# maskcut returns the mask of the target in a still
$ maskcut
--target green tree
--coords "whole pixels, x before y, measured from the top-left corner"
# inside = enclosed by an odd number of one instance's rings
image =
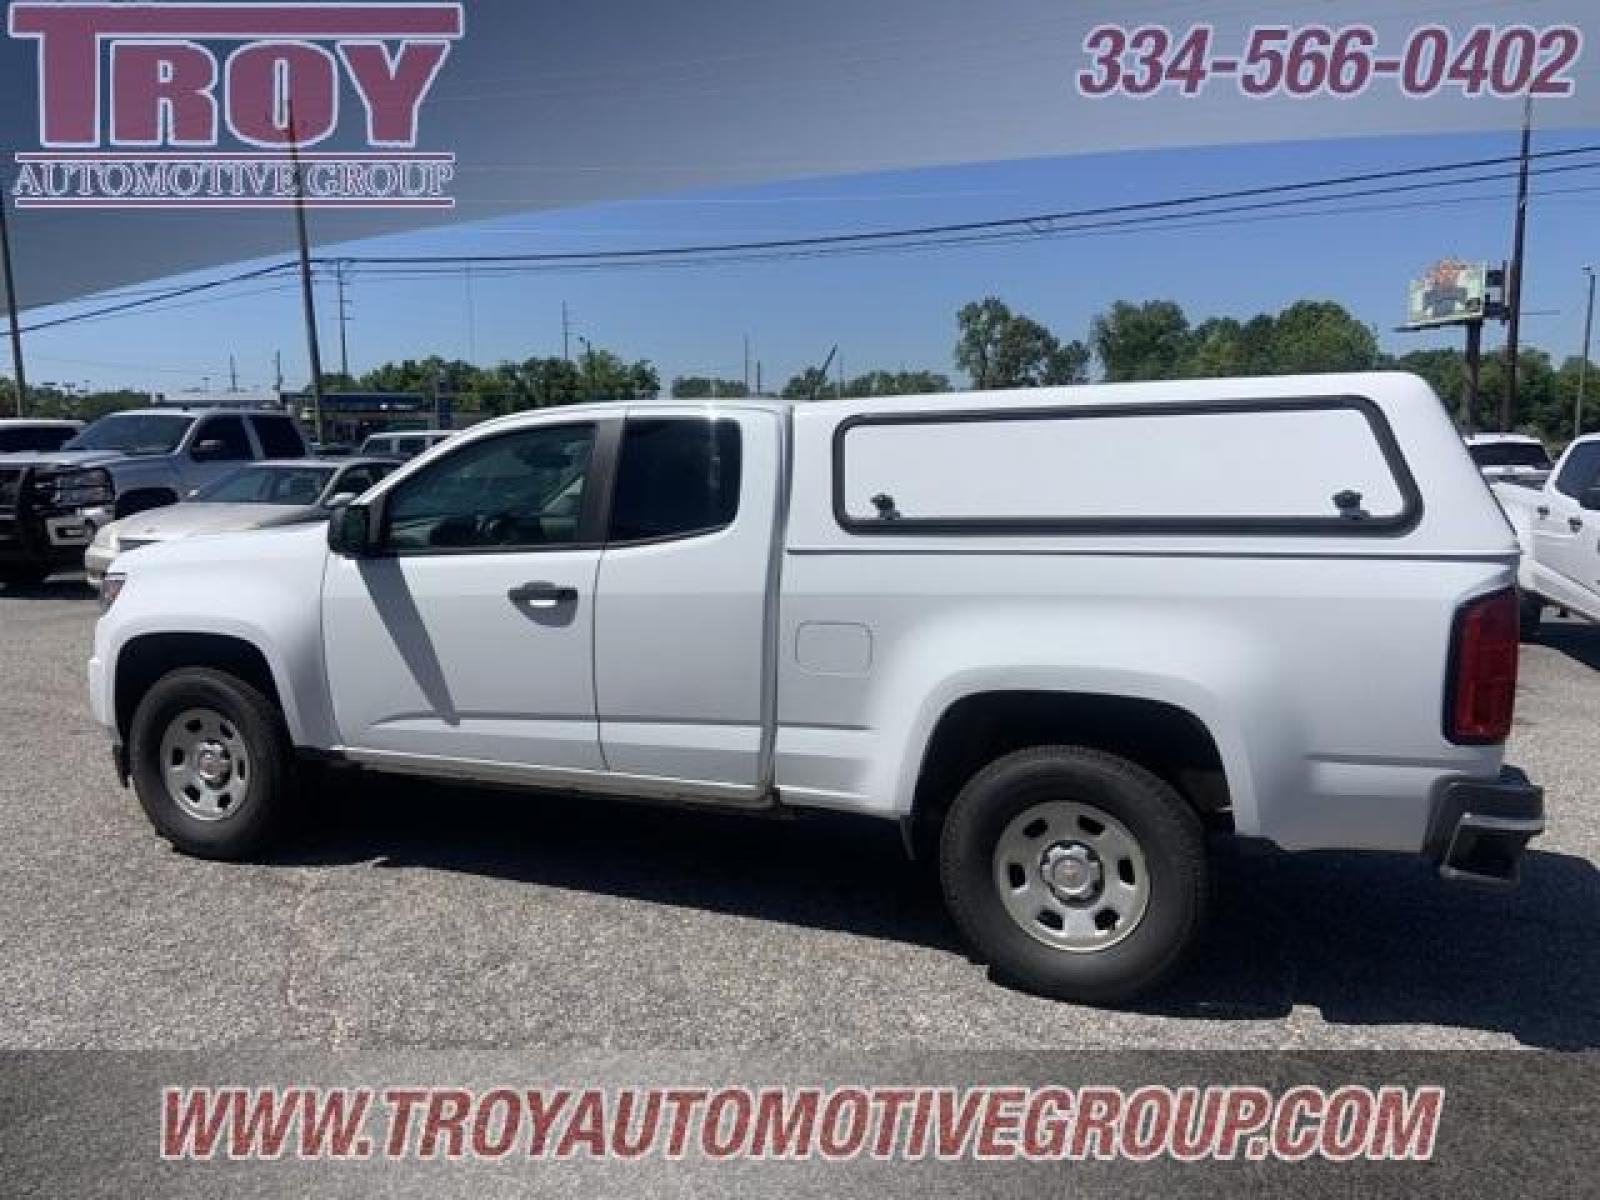
[[[674,398],[687,399],[728,398],[741,398],[749,395],[749,389],[742,381],[700,376],[679,376],[672,381],[671,393]]]
[[[1339,304],[1329,301],[1299,301],[1278,313],[1272,328],[1271,374],[1360,371],[1373,369],[1381,357],[1375,330],[1356,319]]]
[[[955,351],[955,364],[967,373],[976,389],[983,390],[1081,383],[1086,380],[1089,351],[1081,342],[1062,344],[1050,330],[1030,317],[1013,313],[998,297],[991,296],[963,307],[958,314],[958,339]]]
[[[1106,312],[1095,317],[1091,326],[1090,341],[1107,380],[1115,382],[1180,377],[1191,358],[1193,347],[1188,319],[1179,305],[1171,301],[1157,300],[1140,304],[1118,301]]]
[[[794,400],[825,399],[838,395],[838,390],[820,367],[809,367],[787,381],[781,392],[782,398]]]

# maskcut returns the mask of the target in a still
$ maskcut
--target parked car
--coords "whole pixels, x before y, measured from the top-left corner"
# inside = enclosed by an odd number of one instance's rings
[[[1367,374],[1077,387],[799,404],[757,400],[581,406],[512,415],[475,428],[392,476],[320,527],[203,538],[132,551],[107,578],[89,673],[92,707],[155,829],[182,852],[246,859],[266,847],[290,804],[296,758],[381,772],[763,811],[827,808],[898,821],[908,846],[937,861],[949,912],[976,952],[1007,978],[1046,994],[1096,1002],[1123,1001],[1166,978],[1198,937],[1209,887],[1208,830],[1270,840],[1289,850],[1346,848],[1427,856],[1448,878],[1507,883],[1543,818],[1542,791],[1503,763],[1518,670],[1515,540],[1431,389],[1411,375]]]
[[[361,445],[359,453],[366,455],[377,455],[409,459],[416,457],[454,436],[454,431],[438,430],[422,430],[418,431],[395,431],[369,436]]]
[[[109,414],[86,427],[58,450],[0,457],[0,584],[36,581],[58,571],[79,568],[98,529],[113,520],[167,504],[248,462],[305,455],[307,442],[291,417],[279,411],[259,410],[155,408]]]
[[[354,458],[332,463],[303,460],[272,461],[247,466],[195,492],[184,502],[136,514],[101,527],[86,554],[84,563],[90,585],[99,587],[108,568],[120,553],[147,545],[203,534],[235,532],[326,520],[332,511],[367,491],[400,464],[396,459]]]
[[[26,418],[2,418],[0,422],[0,455],[34,451],[55,451],[85,428],[82,421]]]
[[[1541,489],[1504,485],[1492,488],[1515,529],[1523,553],[1518,578],[1522,592],[1521,626],[1524,637],[1536,636],[1545,606],[1555,606],[1594,622],[1600,622],[1600,435],[1587,435],[1572,442]]]
[[[1510,483],[1532,488],[1543,487],[1553,467],[1548,451],[1538,439],[1527,435],[1488,433],[1469,435],[1465,438],[1469,453],[1489,483]]]

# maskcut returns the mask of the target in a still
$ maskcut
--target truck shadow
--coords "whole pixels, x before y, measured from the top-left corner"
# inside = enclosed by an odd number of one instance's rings
[[[58,600],[63,601],[98,601],[98,594],[81,574],[56,576],[49,580],[35,584],[22,584],[0,585],[0,599]]]
[[[1443,883],[1428,863],[1400,856],[1339,852],[1292,855],[1273,850],[1232,847],[1218,854],[1218,885],[1212,923],[1192,969],[1148,1011],[1181,1017],[1259,1019],[1286,1016],[1297,1004],[1316,1008],[1327,1023],[1365,1026],[1432,1025],[1509,1034],[1526,1046],[1568,1050],[1600,1048],[1600,1010],[1595,981],[1600,974],[1600,871],[1585,858],[1533,849],[1524,858],[1520,888],[1505,893]]]
[[[1142,1012],[1176,1019],[1270,1021],[1308,1005],[1334,1026],[1428,1025],[1507,1034],[1525,1045],[1559,1049],[1600,1048],[1600,872],[1585,858],[1534,850],[1525,859],[1521,889],[1505,894],[1445,884],[1420,860],[1376,854],[1324,853],[1297,855],[1225,843],[1218,854],[1216,900],[1208,932],[1188,971]],[[824,814],[768,819],[654,808],[591,797],[536,797],[373,776],[331,786],[328,807],[278,863],[299,866],[370,862],[379,867],[444,870],[685,907],[964,953],[928,868],[905,861],[896,827],[886,822]]]
[[[1600,671],[1600,626],[1577,622],[1556,622],[1546,621],[1539,630],[1538,643],[1553,649],[1594,670]]]

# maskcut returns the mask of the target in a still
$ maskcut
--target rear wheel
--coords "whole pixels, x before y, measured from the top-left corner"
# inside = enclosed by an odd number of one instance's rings
[[[966,785],[952,806],[941,837],[941,875],[947,906],[966,938],[1001,976],[1039,994],[1092,1003],[1118,1003],[1153,989],[1175,971],[1201,930],[1209,886],[1203,829],[1195,812],[1169,785],[1136,764],[1097,750],[1079,747],[1041,747],[1013,753],[987,766]]]
[[[294,782],[292,751],[282,718],[271,702],[252,686],[224,672],[196,668],[177,670],[158,681],[139,704],[131,724],[129,746],[131,772],[140,802],[157,831],[177,850],[197,857],[234,860],[250,857],[268,845],[279,828],[290,803]]]

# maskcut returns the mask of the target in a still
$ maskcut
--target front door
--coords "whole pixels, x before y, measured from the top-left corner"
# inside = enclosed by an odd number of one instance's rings
[[[1533,523],[1536,562],[1557,576],[1562,594],[1546,597],[1576,610],[1591,619],[1600,619],[1600,511],[1584,509],[1579,502],[1600,480],[1600,443],[1583,443],[1571,450],[1553,484],[1537,502]]]
[[[324,587],[324,643],[335,717],[347,749],[588,771],[602,768],[595,705],[593,654],[595,584],[599,561],[599,500],[589,474],[602,422],[537,425],[470,441],[387,491],[378,506],[380,554],[362,560],[331,557]]]

